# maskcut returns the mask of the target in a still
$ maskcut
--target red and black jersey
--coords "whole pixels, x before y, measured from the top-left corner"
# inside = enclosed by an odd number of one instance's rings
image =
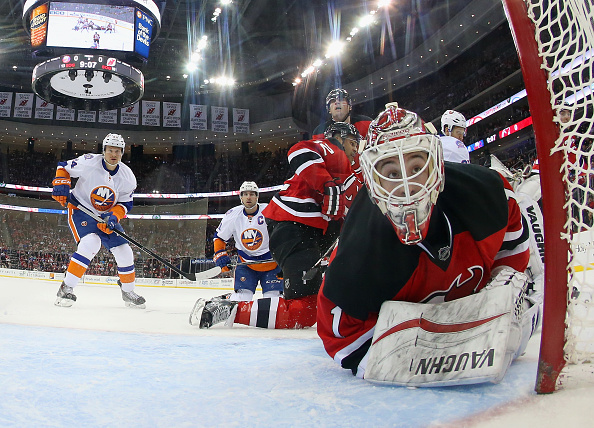
[[[350,122],[359,132],[362,138],[366,138],[369,126],[372,119],[367,116],[354,114],[350,114]],[[319,125],[315,128],[313,132],[312,139],[325,139],[324,133],[329,126],[336,121],[331,119]]]
[[[338,246],[333,255],[318,296],[317,324],[319,334],[329,355],[342,365],[359,375],[364,371],[365,357],[370,345],[381,304],[388,300],[422,303],[435,303],[454,300],[480,291],[490,279],[492,270],[502,264],[520,271],[525,271],[529,258],[529,232],[509,183],[497,173],[482,166],[445,162],[445,186],[434,207],[426,239],[415,246],[402,244],[389,221],[371,201],[365,187],[359,192],[344,223]]]
[[[276,194],[263,212],[265,217],[277,221],[293,221],[321,229],[326,231],[330,219],[322,214],[321,208],[324,196],[325,185],[330,182],[341,185],[351,173],[351,166],[342,146],[335,138],[320,140],[310,140],[297,143],[288,151],[288,158],[291,177],[285,182],[282,190]]]

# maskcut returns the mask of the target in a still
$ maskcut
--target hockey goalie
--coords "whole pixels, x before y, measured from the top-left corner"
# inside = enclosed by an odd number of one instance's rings
[[[514,358],[522,354],[531,336],[538,326],[541,300],[525,271],[529,260],[529,231],[509,182],[495,171],[475,165],[444,162],[439,139],[414,112],[390,104],[370,125],[367,141],[360,156],[365,184],[357,196],[345,221],[338,245],[331,258],[318,299],[317,323],[319,334],[329,355],[344,368],[369,381],[415,387],[456,385],[501,381]]]

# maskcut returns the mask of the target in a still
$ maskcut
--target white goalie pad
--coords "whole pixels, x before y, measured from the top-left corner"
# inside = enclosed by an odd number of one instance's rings
[[[420,304],[392,301],[384,302],[380,311],[368,357],[364,378],[370,381],[404,386],[431,387],[496,382],[502,379],[511,361],[511,355],[518,348],[515,342],[508,350],[514,305],[511,287],[496,287],[467,297],[450,302],[435,304]]]

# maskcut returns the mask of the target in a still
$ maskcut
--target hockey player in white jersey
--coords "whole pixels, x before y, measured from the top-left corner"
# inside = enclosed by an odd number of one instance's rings
[[[443,134],[440,138],[442,143],[444,160],[459,163],[470,163],[469,153],[463,142],[463,140],[466,135],[466,119],[462,114],[453,110],[448,110],[441,116],[441,130]]]
[[[241,263],[236,266],[234,278],[234,293],[223,298],[215,299],[207,302],[203,299],[198,300],[190,316],[190,323],[202,327],[210,327],[222,315],[226,320],[238,301],[251,301],[259,282],[265,298],[273,298],[281,296],[284,284],[282,280],[277,275],[281,270],[273,259],[269,249],[269,237],[265,219],[262,213],[267,204],[258,203],[259,189],[256,183],[252,181],[245,181],[240,187],[240,195],[241,205],[232,208],[227,212],[216,230],[214,238],[214,262],[225,271],[229,271],[230,259],[226,250],[226,243],[233,237]]]
[[[133,207],[133,193],[137,185],[136,178],[130,168],[121,162],[125,147],[125,142],[120,134],[108,134],[103,141],[103,154],[85,154],[75,159],[64,162],[59,162],[53,184],[52,197],[63,206],[68,208],[68,222],[78,247],[72,256],[64,279],[58,291],[55,305],[69,307],[77,300],[73,291],[102,244],[113,254],[117,265],[122,298],[127,306],[145,308],[145,299],[135,293],[135,273],[133,252],[127,241],[112,230],[124,231],[119,222]],[[98,222],[75,206],[82,205],[104,219],[104,223]],[[78,178],[76,185],[71,190],[71,178]]]

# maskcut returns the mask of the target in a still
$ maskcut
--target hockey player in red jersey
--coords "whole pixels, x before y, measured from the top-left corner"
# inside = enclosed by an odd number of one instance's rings
[[[385,110],[371,123],[365,147],[360,156],[365,186],[358,194],[345,221],[338,245],[332,256],[318,296],[317,323],[318,332],[329,355],[337,362],[357,376],[367,378],[366,369],[372,363],[373,380],[398,384],[447,384],[449,373],[437,373],[443,376],[436,381],[426,378],[403,381],[391,372],[408,375],[409,365],[393,363],[396,357],[405,358],[417,351],[408,347],[428,345],[437,359],[448,343],[436,347],[430,344],[444,329],[425,327],[433,338],[426,341],[411,339],[386,350],[370,352],[386,342],[385,336],[397,337],[395,327],[380,338],[375,338],[380,310],[385,302],[395,303],[410,302],[421,308],[444,305],[480,292],[488,284],[516,284],[512,289],[518,292],[516,302],[531,304],[525,293],[529,286],[523,274],[529,259],[528,234],[510,185],[498,173],[479,166],[444,162],[438,136],[431,133],[416,113],[388,104]],[[521,327],[530,330],[526,333],[514,322],[512,352],[503,352],[508,357],[520,349],[517,340],[521,335],[523,347],[535,327],[532,319]],[[450,325],[455,325],[460,308],[451,313]],[[421,317],[409,327],[423,325]],[[527,309],[526,314],[536,316],[536,309]],[[455,379],[456,383],[470,383],[467,379]],[[449,314],[445,307],[436,313]],[[462,376],[453,370],[451,376]]]
[[[125,147],[125,141],[120,134],[108,134],[103,141],[103,154],[86,154],[66,162],[59,162],[53,184],[52,197],[63,206],[68,208],[68,220],[70,228],[77,243],[77,250],[72,256],[64,279],[58,291],[55,306],[70,307],[77,300],[73,291],[94,257],[100,249],[102,245],[111,251],[117,264],[122,297],[127,306],[145,308],[145,299],[135,293],[135,272],[133,251],[126,240],[112,231],[115,229],[123,231],[120,221],[133,207],[133,193],[137,185],[136,178],[130,168],[121,162]],[[75,207],[78,203],[104,219],[104,223],[99,222]],[[71,178],[78,178],[76,185],[71,190]]]
[[[362,138],[366,138],[367,132],[371,118],[367,116],[355,114],[352,113],[352,101],[347,91],[341,88],[337,88],[330,91],[326,98],[326,108],[331,119],[317,126],[313,132],[312,139],[324,139],[326,131],[331,124],[338,122],[342,122],[352,124],[358,131]]]
[[[200,327],[207,327],[225,321],[229,324],[236,323],[265,328],[300,328],[312,326],[316,320],[316,297],[321,281],[321,272],[316,272],[312,279],[304,279],[304,274],[320,259],[322,254],[335,242],[341,227],[345,208],[343,182],[351,173],[351,163],[360,137],[355,127],[345,123],[334,123],[328,130],[327,139],[303,141],[294,145],[288,152],[291,175],[280,192],[275,195],[263,212],[268,224],[270,251],[282,270],[284,281],[283,297],[257,299],[251,302],[230,302],[226,300],[213,300],[205,306],[211,313],[202,312]]]

